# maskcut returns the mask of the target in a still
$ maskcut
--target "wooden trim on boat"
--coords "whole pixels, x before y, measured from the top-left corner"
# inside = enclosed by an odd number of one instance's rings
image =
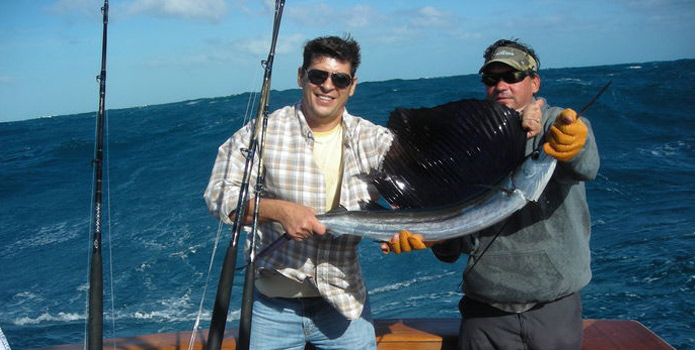
[[[460,319],[456,318],[412,318],[408,319],[375,319],[376,338],[379,350],[394,350],[398,349],[419,350],[446,350],[455,349]],[[585,319],[583,323],[584,335],[582,350],[675,350],[671,346],[640,323],[633,320],[615,320]],[[104,341],[104,349],[133,350],[187,350],[192,331],[138,336]],[[236,343],[234,337],[237,329],[229,329],[225,334],[224,341],[222,345],[222,350],[236,350]],[[195,345],[193,349],[202,350],[207,337],[207,330],[197,332]],[[83,344],[75,344],[47,347],[42,349],[71,350],[83,350]]]

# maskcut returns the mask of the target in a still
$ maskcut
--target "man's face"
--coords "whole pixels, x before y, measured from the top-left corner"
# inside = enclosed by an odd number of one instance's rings
[[[532,102],[534,94],[538,92],[540,87],[540,77],[536,75],[526,77],[517,83],[508,83],[501,79],[495,85],[485,85],[486,97],[489,100],[498,102],[508,107],[519,111]],[[513,67],[500,63],[494,63],[485,69],[485,73],[496,74],[501,74],[507,72],[514,71]]]
[[[356,87],[356,78],[352,78],[352,83],[346,87],[342,88],[336,87],[332,77],[330,74],[322,83],[313,83],[309,80],[307,72],[313,70],[319,70],[331,73],[341,73],[351,76],[351,63],[324,56],[314,58],[310,66],[305,70],[300,67],[298,73],[298,84],[303,89],[302,102],[302,110],[310,127],[315,131],[327,131],[331,129],[341,121],[342,114],[349,97],[353,95]]]

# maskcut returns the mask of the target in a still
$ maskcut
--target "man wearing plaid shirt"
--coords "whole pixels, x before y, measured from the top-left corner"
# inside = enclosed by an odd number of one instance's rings
[[[269,116],[263,152],[265,172],[264,193],[259,205],[258,247],[265,246],[287,232],[292,240],[256,262],[256,277],[250,346],[254,349],[304,349],[307,342],[319,349],[376,349],[374,330],[365,287],[357,255],[359,237],[345,235],[336,238],[326,233],[326,229],[315,216],[341,206],[349,210],[361,210],[361,204],[376,200],[377,192],[370,182],[370,176],[378,171],[393,137],[387,129],[349,114],[345,107],[357,84],[356,71],[360,61],[359,44],[349,37],[319,37],[305,44],[303,65],[298,70],[298,84],[302,90],[301,100],[297,104],[279,109]],[[205,195],[210,213],[229,225],[236,208],[245,161],[242,149],[248,146],[253,126],[249,123],[238,131],[220,147]],[[251,222],[254,203],[252,198],[248,203],[246,222]],[[250,187],[254,188],[256,176],[252,173]]]

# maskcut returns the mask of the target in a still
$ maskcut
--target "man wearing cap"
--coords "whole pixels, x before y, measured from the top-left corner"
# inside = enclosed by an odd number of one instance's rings
[[[462,253],[470,256],[463,274],[463,297],[458,305],[462,318],[458,349],[580,349],[582,336],[581,303],[580,291],[591,279],[589,242],[591,225],[584,182],[595,178],[599,168],[599,156],[589,121],[582,117],[578,118],[573,110],[547,106],[542,98],[535,97],[540,88],[541,79],[538,73],[539,59],[532,49],[516,41],[499,40],[486,49],[484,56],[485,62],[480,70],[487,98],[517,110],[538,109],[543,116],[535,120],[532,113],[524,113],[524,125],[530,127],[536,123],[547,129],[543,150],[558,160],[557,167],[551,179],[537,203],[530,203],[503,222],[477,233],[443,242],[422,242],[417,236],[404,232],[390,241],[391,250],[398,252],[431,247],[438,259],[447,262],[455,262]],[[537,135],[527,141],[526,154],[530,155],[542,141]]]

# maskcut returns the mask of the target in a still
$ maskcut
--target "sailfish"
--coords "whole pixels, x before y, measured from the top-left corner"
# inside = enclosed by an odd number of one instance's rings
[[[531,155],[525,155],[526,133],[521,127],[521,115],[514,110],[492,101],[471,99],[464,99],[434,107],[413,109],[399,108],[391,112],[386,127],[393,132],[394,138],[383,162],[383,169],[371,181],[390,208],[352,211],[335,211],[317,216],[332,235],[351,234],[386,241],[402,229],[421,234],[425,240],[442,240],[473,233],[503,221],[531,201],[537,201],[551,177],[557,161],[539,149]]]

